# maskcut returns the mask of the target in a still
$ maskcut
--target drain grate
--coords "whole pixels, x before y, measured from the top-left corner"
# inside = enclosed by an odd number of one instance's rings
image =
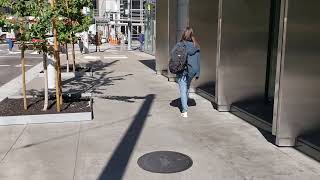
[[[183,171],[188,169],[192,166],[193,162],[191,158],[188,156],[184,154],[176,152],[168,151],[155,151],[157,152],[152,152],[144,155],[138,159],[138,165],[144,170],[156,173],[175,173]]]

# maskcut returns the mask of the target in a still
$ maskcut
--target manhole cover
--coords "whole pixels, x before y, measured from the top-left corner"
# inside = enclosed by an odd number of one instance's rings
[[[173,173],[180,172],[186,170],[192,166],[193,162],[191,158],[181,153],[169,151],[155,151],[157,152],[152,152],[144,155],[138,159],[138,165],[144,170],[156,173]]]

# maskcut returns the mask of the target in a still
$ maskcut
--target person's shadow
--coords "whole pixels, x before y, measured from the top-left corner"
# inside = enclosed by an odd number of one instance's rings
[[[170,102],[170,106],[174,107],[178,107],[181,113],[182,111],[181,101],[179,97],[178,99],[173,100]],[[196,101],[194,99],[190,99],[189,97],[188,101],[188,105],[189,107],[192,106],[196,106]]]

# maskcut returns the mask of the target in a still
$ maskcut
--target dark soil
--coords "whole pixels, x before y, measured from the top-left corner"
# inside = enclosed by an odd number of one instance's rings
[[[0,116],[8,116],[29,115],[51,114],[55,114],[57,113],[55,100],[49,100],[48,110],[46,111],[42,111],[44,102],[43,98],[35,98],[27,99],[28,105],[28,110],[25,111],[23,108],[23,100],[22,98],[20,99],[6,99],[0,102]],[[87,112],[91,112],[91,108],[89,105],[89,100],[79,99],[66,99],[68,100],[64,100],[64,102],[61,108],[61,112],[59,113],[72,113]]]

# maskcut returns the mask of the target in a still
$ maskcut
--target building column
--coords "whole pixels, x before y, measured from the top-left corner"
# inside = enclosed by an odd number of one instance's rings
[[[173,81],[175,78],[174,74],[171,74],[168,69],[168,65],[170,57],[170,51],[176,43],[177,34],[176,36],[177,24],[177,0],[164,0],[162,1],[157,1],[156,4],[156,54],[156,68],[157,74],[162,74],[168,77],[168,81]]]

